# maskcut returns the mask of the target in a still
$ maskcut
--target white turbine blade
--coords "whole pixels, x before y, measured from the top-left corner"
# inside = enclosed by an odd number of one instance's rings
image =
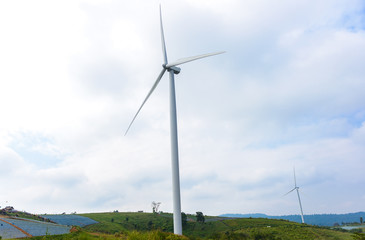
[[[304,218],[302,206],[299,192],[299,188],[295,188],[297,189],[297,194],[300,207],[301,213],[302,223],[304,223]]]
[[[224,51],[220,51],[222,52],[218,52],[205,54],[189,57],[180,59],[172,63],[167,64],[166,66],[167,68],[172,67],[189,62],[203,58],[204,58],[220,54],[225,53]]]
[[[161,5],[160,6],[160,27],[161,35],[162,49],[164,61],[164,64],[167,64],[167,54],[165,42],[163,27],[162,20]]]
[[[297,187],[296,179],[295,168],[295,166],[293,169],[294,173],[294,177],[295,187]]]
[[[287,193],[283,195],[283,197],[287,195],[296,189],[297,188],[294,188],[288,192]]]
[[[148,99],[157,86],[166,70],[164,67],[163,69],[159,75],[151,89],[144,100],[137,112],[133,118],[128,128],[125,133],[125,135],[127,134],[130,128],[140,111],[144,105],[145,103]]]

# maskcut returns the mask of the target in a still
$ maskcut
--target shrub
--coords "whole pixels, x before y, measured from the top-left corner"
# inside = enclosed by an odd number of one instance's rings
[[[365,234],[361,233],[356,233],[352,235],[352,238],[356,240],[365,240]]]
[[[231,232],[227,231],[224,233],[216,233],[211,236],[210,239],[228,240],[246,240],[250,239],[250,236],[246,233],[238,232]]]
[[[257,231],[253,231],[252,235],[255,240],[274,240],[276,239],[274,234],[272,233]]]
[[[362,233],[362,229],[360,228],[354,228],[356,229],[351,229],[350,232],[353,233]]]

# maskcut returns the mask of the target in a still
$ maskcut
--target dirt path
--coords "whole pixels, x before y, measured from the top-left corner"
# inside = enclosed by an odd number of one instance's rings
[[[0,219],[0,221],[2,221],[12,226],[20,231],[26,235],[26,236],[31,237],[32,237],[32,235],[22,229],[15,225],[3,219]]]

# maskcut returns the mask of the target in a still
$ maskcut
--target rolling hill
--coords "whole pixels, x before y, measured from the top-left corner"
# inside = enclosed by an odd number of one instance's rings
[[[34,237],[28,238],[33,240],[48,239],[108,239],[112,240],[119,239],[154,239],[158,240],[171,239],[179,240],[194,239],[264,239],[287,240],[310,240],[314,239],[323,240],[331,239],[338,240],[353,240],[353,234],[345,230],[334,230],[327,227],[314,226],[306,224],[301,224],[285,220],[262,218],[228,218],[220,216],[205,216],[205,222],[198,222],[195,215],[187,215],[187,221],[184,222],[183,231],[184,236],[178,236],[171,233],[173,229],[172,214],[168,213],[152,214],[154,213],[128,212],[108,212],[104,213],[96,213],[64,215],[43,215],[44,218],[49,217],[55,222],[71,229],[71,233],[61,235],[41,236],[45,234],[38,234],[39,237]],[[70,227],[75,224],[79,227]],[[17,225],[17,220],[12,222]],[[254,215],[258,217],[263,215]],[[36,227],[33,231],[37,231]]]
[[[260,218],[243,218],[229,219],[223,217],[205,216],[206,220],[205,223],[197,222],[194,215],[188,215],[188,220],[183,227],[183,234],[191,239],[277,239],[285,240],[328,239],[352,239],[351,234],[345,231],[336,231],[325,227],[313,226],[305,224],[301,224],[284,220]],[[86,231],[113,234],[125,233],[133,231],[146,232],[158,230],[169,232],[173,232],[172,215],[167,213],[158,214],[146,213],[103,213],[81,214],[100,223],[91,225],[84,228]]]
[[[343,225],[347,223],[360,223],[360,218],[365,219],[365,212],[356,212],[358,213],[336,214],[322,214],[304,215],[305,222],[312,225],[322,226],[326,226]],[[258,218],[279,219],[283,219],[295,222],[301,223],[301,219],[300,215],[294,215],[274,216],[270,216],[265,214],[258,213],[254,214],[224,214],[219,216],[225,217],[236,218]]]

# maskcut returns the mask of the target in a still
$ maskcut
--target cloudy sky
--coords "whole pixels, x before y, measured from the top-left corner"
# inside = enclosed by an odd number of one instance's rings
[[[151,201],[162,202],[160,210],[172,212],[169,122],[168,77],[164,77],[125,137],[124,133],[137,110],[161,70],[162,58],[159,23],[159,3],[162,7],[168,58],[173,61],[179,58],[217,51],[227,51],[223,54],[183,65],[181,73],[176,76],[182,206],[182,212],[193,213],[199,211],[212,215],[227,213],[264,213],[273,215],[298,214],[299,210],[296,194],[283,195],[294,187],[293,171],[295,167],[305,214],[364,212],[365,186],[365,2],[360,0],[291,1],[239,0],[124,1],[108,0],[32,1],[0,1],[0,206],[11,205],[17,209],[38,213],[121,211],[151,211]]]

